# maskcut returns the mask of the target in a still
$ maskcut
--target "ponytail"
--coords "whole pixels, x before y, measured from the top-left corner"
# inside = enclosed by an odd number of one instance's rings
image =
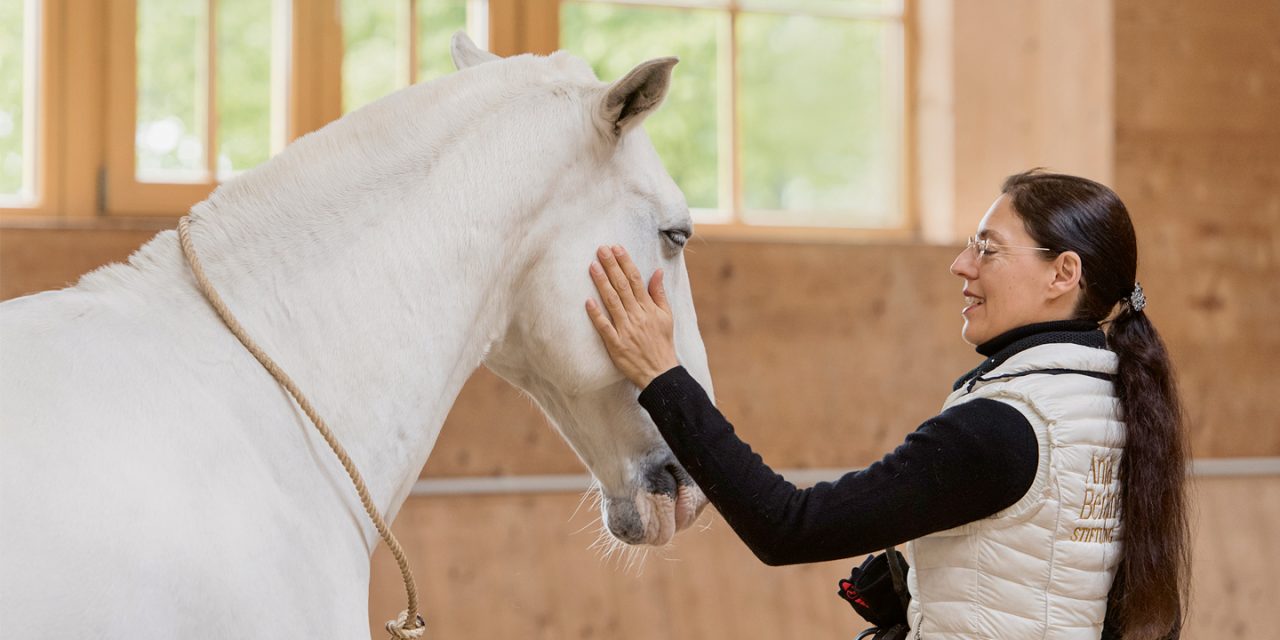
[[[1178,637],[1183,616],[1182,599],[1187,592],[1190,561],[1190,541],[1186,507],[1186,468],[1187,448],[1181,409],[1171,365],[1163,342],[1144,312],[1125,302],[1107,330],[1108,343],[1119,359],[1115,387],[1127,433],[1119,472],[1121,486],[1123,557],[1109,599],[1109,614],[1126,640],[1155,640]]]

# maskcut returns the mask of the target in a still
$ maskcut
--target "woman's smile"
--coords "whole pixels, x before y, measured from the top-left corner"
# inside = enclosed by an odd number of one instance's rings
[[[969,313],[985,303],[985,298],[975,295],[966,288],[963,292],[965,299],[965,305],[966,305],[962,311],[962,315],[968,315]]]

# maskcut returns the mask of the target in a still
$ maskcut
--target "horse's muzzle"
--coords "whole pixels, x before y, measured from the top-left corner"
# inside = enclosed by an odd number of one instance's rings
[[[671,458],[645,467],[640,488],[631,498],[609,499],[606,503],[606,520],[610,533],[626,544],[666,545],[676,533],[692,525],[707,503],[707,499],[686,471]]]

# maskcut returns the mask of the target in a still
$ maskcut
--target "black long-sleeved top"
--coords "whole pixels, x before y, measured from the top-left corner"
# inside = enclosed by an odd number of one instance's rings
[[[649,383],[639,398],[677,457],[739,537],[765,564],[780,565],[832,560],[864,554],[995,514],[1019,500],[1030,487],[1038,467],[1039,449],[1033,427],[1017,409],[996,400],[979,399],[957,405],[926,421],[892,452],[865,469],[851,472],[836,480],[801,490],[770,469],[737,434],[685,368],[676,366]],[[956,383],[956,387],[992,369],[1017,352],[1041,344],[1067,342],[1105,349],[1105,338],[1094,322],[1063,321],[1031,325],[1011,331],[977,347],[988,359]]]

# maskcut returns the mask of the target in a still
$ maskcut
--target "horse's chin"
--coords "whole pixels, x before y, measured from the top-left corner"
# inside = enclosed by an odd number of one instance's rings
[[[627,544],[662,546],[670,543],[674,536],[694,523],[707,503],[705,495],[694,485],[685,484],[679,486],[674,497],[665,493],[638,492],[632,501],[610,501],[606,520],[609,531],[617,539]]]
[[[699,488],[694,485],[684,485],[679,488],[677,498],[674,505],[676,532],[681,531],[693,525],[697,520],[702,511],[708,503],[707,498]]]

